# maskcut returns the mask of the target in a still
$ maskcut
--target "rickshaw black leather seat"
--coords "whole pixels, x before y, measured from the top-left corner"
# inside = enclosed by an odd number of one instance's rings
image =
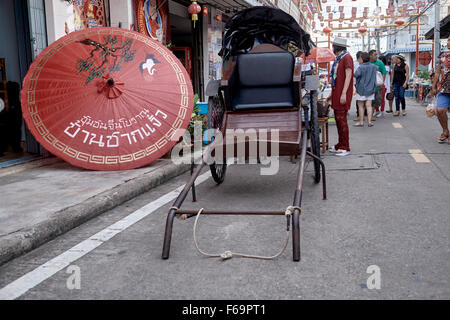
[[[293,75],[295,60],[293,55],[288,52],[267,52],[265,53],[257,53],[243,54],[237,57],[237,61],[236,80],[234,84],[232,101],[231,106],[234,111],[258,109],[291,108],[296,107],[293,80]]]
[[[283,86],[285,87],[274,87],[252,88],[240,88],[233,100],[232,106],[234,111],[255,109],[278,108],[290,108],[294,107],[294,101],[291,87]]]

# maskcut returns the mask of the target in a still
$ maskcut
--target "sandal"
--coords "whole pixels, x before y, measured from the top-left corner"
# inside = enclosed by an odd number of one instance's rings
[[[392,115],[396,117],[400,115],[400,113],[401,112],[397,111]]]
[[[407,114],[406,110],[405,112],[404,110],[402,113],[402,116],[406,116]]]
[[[369,123],[368,126],[369,127],[373,127],[375,125],[373,123]]]
[[[356,127],[364,127],[364,124],[362,123],[357,123],[352,126]]]
[[[384,112],[388,113],[393,113],[393,111],[391,110],[388,110]]]
[[[450,135],[448,134],[442,133],[440,137],[438,139],[438,143],[445,143],[446,141],[446,140],[450,139]],[[450,141],[449,142],[450,144]]]

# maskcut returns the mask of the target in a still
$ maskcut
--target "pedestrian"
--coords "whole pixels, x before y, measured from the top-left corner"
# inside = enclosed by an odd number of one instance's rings
[[[436,106],[437,112],[437,117],[442,128],[443,132],[438,139],[438,143],[443,143],[447,141],[450,145],[450,137],[448,125],[448,117],[447,113],[450,107],[450,35],[447,40],[447,50],[442,53],[439,57],[438,64],[435,71],[435,76],[433,80],[432,94],[435,96],[437,95],[437,102]]]
[[[391,77],[390,74],[391,64],[391,60],[386,57],[387,56],[383,56],[379,58],[383,63],[385,65],[386,71],[386,75],[385,79],[384,86],[385,91],[382,97],[382,101],[381,110],[385,110],[386,99],[387,100],[389,101],[389,110],[386,111],[386,113],[392,113],[392,107],[393,101],[386,98],[389,93],[391,92],[390,87],[390,82]],[[390,111],[390,112],[387,111],[391,110]]]
[[[380,60],[378,58],[378,54],[376,50],[370,50],[369,52],[370,58],[370,62],[375,65],[377,66],[378,70],[382,75],[383,79],[383,85],[379,86],[377,86],[377,89],[375,95],[375,99],[373,103],[373,105],[375,108],[376,113],[374,115],[377,117],[381,117],[384,111],[384,104],[383,102],[386,89],[385,90],[384,84],[386,77],[387,72],[384,63]],[[381,106],[381,110],[380,112],[380,108]]]
[[[408,87],[409,77],[409,66],[405,63],[405,59],[402,55],[397,55],[396,58],[397,58],[396,63],[393,67],[393,75],[390,89],[394,91],[396,107],[396,112],[392,115],[396,116],[400,116],[400,104],[401,106],[403,116],[406,116],[406,110],[405,91]]]
[[[362,51],[358,51],[356,54],[356,59],[354,63],[354,72],[355,74],[360,64],[364,63],[363,62],[361,58],[361,55]],[[356,117],[352,120],[354,121],[358,121],[360,120],[359,115],[359,109],[357,101],[356,102]],[[356,94],[356,89],[355,87],[354,94],[355,96]],[[354,79],[354,83],[356,83],[356,79]]]
[[[372,102],[375,98],[376,88],[376,74],[378,70],[377,66],[370,63],[370,55],[366,52],[361,53],[362,64],[360,64],[358,69],[355,73],[356,85],[355,84],[357,93],[356,96],[357,103],[359,110],[360,118],[359,122],[353,126],[358,127],[364,127],[364,108],[368,109],[367,110],[368,120],[368,126],[371,127],[373,126],[372,119]]]
[[[335,38],[332,43],[333,47],[333,51],[336,56],[336,59],[332,66],[331,75],[332,92],[330,97],[326,100],[331,101],[331,106],[334,111],[339,140],[337,144],[329,150],[339,156],[346,156],[350,153],[349,136],[349,130],[347,120],[347,115],[351,105],[353,93],[353,59],[346,49],[350,46],[347,43],[347,39],[341,38]]]
[[[386,67],[387,72],[385,84],[386,90],[386,95],[389,105],[389,110],[386,111],[386,113],[393,113],[393,109],[394,95],[393,90],[391,84],[393,76],[393,68],[396,64],[397,62],[397,58],[394,54],[389,61],[387,66]]]

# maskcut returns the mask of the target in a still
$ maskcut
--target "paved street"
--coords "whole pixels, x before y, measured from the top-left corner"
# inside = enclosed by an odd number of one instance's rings
[[[188,174],[184,174],[93,219],[23,256],[0,267],[0,298],[26,299],[313,299],[450,299],[449,223],[450,203],[450,144],[437,144],[436,139],[441,132],[436,119],[425,118],[425,108],[408,100],[408,116],[395,118],[388,114],[376,121],[374,127],[350,128],[351,156],[340,158],[327,153],[324,158],[328,171],[328,200],[321,199],[321,185],[313,184],[311,163],[305,176],[301,223],[301,239],[302,261],[293,263],[291,242],[282,257],[271,262],[236,257],[226,261],[203,257],[195,249],[192,232],[194,219],[175,221],[170,260],[161,260],[162,243],[167,212],[173,201],[173,191],[187,182]],[[283,158],[277,176],[259,176],[259,166],[233,165],[229,167],[224,185],[216,186],[210,177],[197,187],[198,203],[186,202],[183,208],[250,209],[283,209],[292,204],[298,166]],[[200,247],[205,251],[221,253],[227,250],[260,255],[275,255],[283,245],[286,223],[284,217],[202,216],[199,221],[198,235]],[[368,277],[367,267],[377,265],[381,272],[381,289],[369,290],[366,285]],[[68,266],[78,266],[80,273],[80,289],[68,289]],[[330,141],[336,142],[336,127],[330,124]],[[351,127],[354,114],[352,109],[349,122]],[[101,231],[118,222],[115,226]]]

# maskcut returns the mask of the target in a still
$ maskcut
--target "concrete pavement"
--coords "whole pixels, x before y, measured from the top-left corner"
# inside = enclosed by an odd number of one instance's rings
[[[190,165],[175,165],[168,159],[161,159],[141,169],[116,172],[98,172],[81,169],[61,161],[51,161],[49,165],[23,170],[9,168],[13,173],[0,178],[0,193],[1,197],[0,218],[0,264],[20,255],[46,242],[96,216],[119,205],[184,172],[189,169]]]
[[[301,224],[302,261],[293,263],[290,243],[285,253],[274,262],[237,258],[226,261],[204,258],[195,250],[192,233],[193,220],[175,221],[170,260],[160,259],[166,215],[172,202],[159,200],[186,183],[187,174],[175,178],[93,219],[28,253],[0,267],[0,292],[8,285],[21,284],[22,279],[33,283],[18,299],[329,299],[450,299],[450,290],[448,249],[450,242],[450,199],[447,194],[450,187],[450,145],[435,142],[441,131],[436,119],[426,119],[425,108],[408,100],[408,116],[397,118],[387,115],[371,128],[350,128],[352,155],[341,158],[328,154],[323,157],[328,169],[328,201],[321,200],[321,186],[313,183],[310,164],[305,177]],[[218,187],[210,178],[197,187],[198,203],[186,201],[183,208],[248,209],[281,209],[293,202],[297,166],[283,158],[278,176],[260,177],[258,166],[231,165],[224,184]],[[199,222],[198,235],[201,249],[210,252],[221,252],[228,250],[253,254],[271,255],[279,251],[284,239],[285,219],[280,217],[203,216]],[[68,289],[67,284],[69,275],[67,266],[57,264],[69,253],[75,254],[79,245],[88,239],[100,239],[97,235],[114,224],[129,220],[129,216],[142,211],[151,203],[159,203],[155,210],[116,234],[74,260],[65,260],[69,265],[79,267],[81,280],[80,289]],[[368,266],[379,266],[381,273],[381,290],[367,288]],[[32,271],[43,266],[54,271],[46,278],[37,280]],[[409,150],[420,150],[429,162],[417,162]],[[330,141],[336,142],[336,128],[330,125]]]

